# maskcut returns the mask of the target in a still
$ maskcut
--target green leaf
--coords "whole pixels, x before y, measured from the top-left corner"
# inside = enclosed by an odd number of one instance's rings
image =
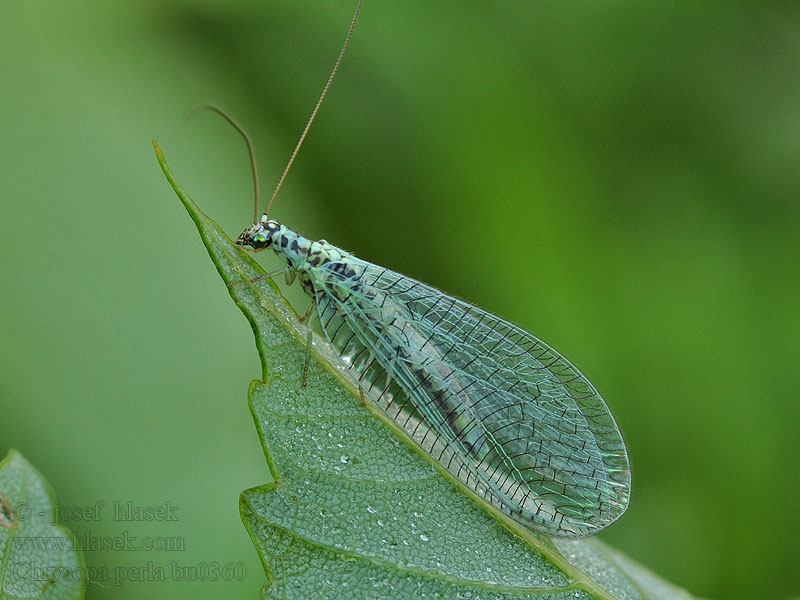
[[[471,496],[401,434],[399,428],[361,396],[325,342],[314,338],[307,388],[301,388],[307,331],[271,280],[230,286],[262,275],[264,271],[197,208],[172,175],[158,146],[154,143],[162,169],[197,226],[208,251],[232,297],[251,323],[262,362],[263,380],[250,384],[249,402],[274,482],[242,493],[240,507],[243,520],[260,554],[269,580],[264,592],[265,598],[370,598],[571,599],[578,598],[671,599],[691,597],[595,539],[552,540],[536,535]]]
[[[17,452],[12,449],[0,464],[0,557],[0,600],[17,600],[29,598],[45,598],[49,600],[82,599],[84,590],[84,570],[81,555],[74,547],[69,532],[64,528],[56,525],[56,515],[54,494],[43,476]]]

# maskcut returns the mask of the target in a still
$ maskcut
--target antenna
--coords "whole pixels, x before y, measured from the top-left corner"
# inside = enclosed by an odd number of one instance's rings
[[[280,178],[276,187],[271,196],[264,213],[267,214],[281,187],[315,118],[337,72],[348,47],[357,21],[362,7],[363,0],[359,0],[356,10],[345,40],[334,66],[318,100],[293,151],[289,160]],[[256,207],[256,216],[254,223],[258,223],[258,211]],[[222,116],[226,117],[233,124],[232,120],[224,114]]]
[[[219,107],[211,104],[204,104],[191,111],[187,116],[188,120],[192,118],[202,111],[211,111],[217,113],[229,122],[241,135],[244,139],[247,145],[250,160],[253,179],[255,200],[254,219],[254,223],[258,221],[259,217],[259,183],[254,148],[251,140],[248,134],[232,117]]]

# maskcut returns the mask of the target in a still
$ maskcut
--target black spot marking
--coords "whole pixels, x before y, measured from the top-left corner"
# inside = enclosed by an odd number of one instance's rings
[[[436,406],[440,411],[444,412],[444,408],[447,406],[445,398],[446,394],[446,390],[440,388],[433,393],[432,400],[432,404]]]
[[[431,379],[431,375],[427,373],[421,380],[420,378],[420,383],[423,388],[430,392],[433,392],[435,388],[434,383]],[[424,371],[418,371],[417,374],[424,374]]]
[[[285,249],[288,245],[288,239],[286,236],[282,236],[281,239],[280,243],[281,247]]]
[[[336,273],[347,279],[357,279],[357,275],[354,269],[348,264],[344,262],[339,261],[332,263],[331,270]]]
[[[466,440],[462,440],[462,444],[464,448],[468,455],[475,456],[475,453],[474,446],[470,441]]]
[[[292,242],[291,247],[292,251],[297,252],[299,248],[299,247],[297,239],[296,237]]]
[[[4,495],[0,493],[0,527],[12,528],[14,522],[14,513],[8,498]]]

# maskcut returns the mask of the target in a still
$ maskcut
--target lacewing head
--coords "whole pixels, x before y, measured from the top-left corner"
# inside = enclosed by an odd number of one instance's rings
[[[242,232],[236,241],[236,245],[243,247],[248,247],[254,250],[263,250],[268,248],[271,244],[271,238],[264,229],[263,225],[257,223],[246,229]]]
[[[280,224],[274,220],[268,220],[265,214],[261,220],[243,231],[237,239],[235,243],[240,246],[244,247],[248,247],[255,251],[260,251],[268,249],[273,244],[274,236],[280,229]]]

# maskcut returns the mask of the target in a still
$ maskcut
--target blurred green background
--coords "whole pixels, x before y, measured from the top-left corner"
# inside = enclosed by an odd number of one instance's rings
[[[800,352],[800,4],[783,2],[501,2],[367,0],[344,66],[271,215],[313,238],[324,237],[364,258],[424,280],[518,323],[565,353],[591,378],[610,404],[629,446],[635,476],[631,508],[602,538],[692,593],[719,599],[781,598],[800,593],[798,356]],[[266,578],[237,513],[240,490],[266,482],[268,472],[246,403],[247,386],[260,372],[249,326],[227,295],[188,218],[159,171],[150,142],[155,137],[191,196],[233,236],[251,219],[250,178],[244,145],[231,128],[210,113],[187,123],[183,114],[201,102],[217,102],[245,124],[256,142],[264,188],[272,189],[340,48],[355,2],[350,0],[119,2],[6,2],[0,39],[3,311],[0,315],[0,453],[14,445],[49,478],[63,507],[107,505],[101,522],[65,521],[68,528],[97,536],[181,536],[185,552],[85,552],[87,565],[108,569],[111,580],[90,586],[87,598],[255,598]],[[170,563],[242,562],[248,574],[242,582],[173,581]],[[112,520],[112,502],[179,506],[178,522],[129,523]],[[113,582],[116,567],[165,568],[166,582]]]

